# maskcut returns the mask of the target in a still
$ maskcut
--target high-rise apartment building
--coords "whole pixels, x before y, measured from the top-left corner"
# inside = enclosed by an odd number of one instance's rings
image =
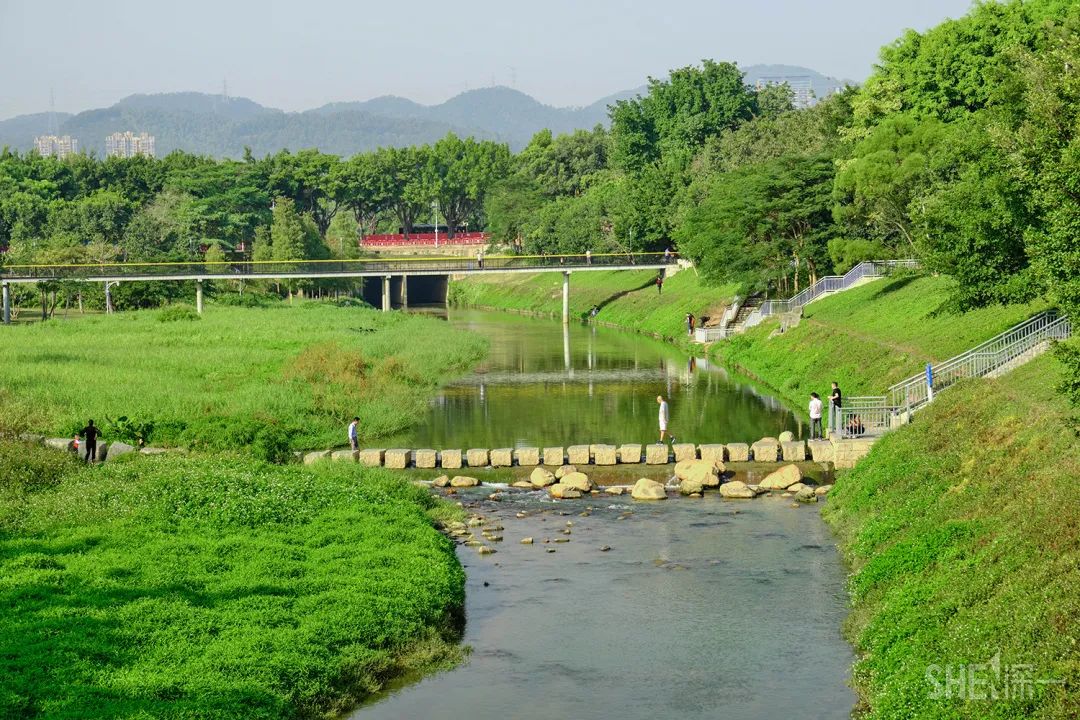
[[[140,155],[155,157],[155,137],[144,132],[137,135],[130,131],[113,133],[106,138],[106,157],[121,157],[128,158]]]
[[[44,157],[53,156],[62,159],[74,154],[78,151],[78,140],[68,135],[61,136],[49,135],[35,137],[35,147],[38,153]]]
[[[791,88],[793,104],[796,108],[803,109],[816,104],[817,100],[813,92],[811,78],[807,76],[769,76],[759,78],[755,84],[757,89],[761,89],[767,86],[787,84]]]

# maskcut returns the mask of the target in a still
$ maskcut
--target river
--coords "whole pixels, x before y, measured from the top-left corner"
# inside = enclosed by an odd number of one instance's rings
[[[709,718],[848,718],[857,698],[847,685],[854,656],[839,631],[847,609],[844,567],[815,505],[793,508],[790,499],[765,497],[750,501],[724,501],[717,495],[649,504],[616,496],[557,503],[544,492],[507,492],[499,502],[488,500],[489,487],[458,493],[469,509],[504,529],[495,555],[480,556],[474,547],[457,547],[467,574],[465,643],[472,651],[458,668],[394,687],[350,715],[353,720],[469,718],[499,720]],[[399,439],[403,447],[498,447],[654,440],[657,393],[671,397],[672,427],[681,439],[697,442],[750,441],[800,426],[794,414],[780,403],[700,359],[693,361],[674,347],[638,335],[496,313],[451,311],[449,321],[491,338],[491,354],[475,372],[446,386],[431,406],[426,423]]]

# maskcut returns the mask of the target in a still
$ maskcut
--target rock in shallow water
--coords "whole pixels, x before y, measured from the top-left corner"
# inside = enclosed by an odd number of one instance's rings
[[[632,498],[639,500],[662,500],[667,498],[665,487],[660,483],[647,478],[641,478],[635,484],[631,492]]]

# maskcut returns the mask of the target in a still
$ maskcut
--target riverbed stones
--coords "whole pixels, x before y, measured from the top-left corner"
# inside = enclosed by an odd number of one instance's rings
[[[561,478],[570,473],[577,472],[577,467],[571,464],[567,464],[561,466],[554,471],[554,475],[557,480]]]
[[[489,453],[487,449],[473,448],[466,451],[466,462],[469,467],[485,467],[488,465]]]
[[[806,442],[811,457],[814,462],[832,462],[834,459],[834,450],[832,442],[828,440],[811,440]]]
[[[495,549],[485,545],[480,545],[478,548],[478,553],[481,555],[488,555],[496,553]]]
[[[786,462],[799,462],[806,460],[806,447],[804,442],[800,440],[798,441],[793,440],[791,441],[781,441],[782,458]]]
[[[407,449],[387,449],[384,454],[384,467],[392,469],[402,469],[407,468],[411,459],[412,451]]]
[[[439,454],[440,466],[445,469],[460,469],[462,466],[463,455],[461,449],[451,449],[447,450],[443,449]]]
[[[726,457],[726,447],[722,444],[701,444],[698,449],[700,459],[704,461],[709,461],[722,464]]]
[[[684,496],[698,496],[702,495],[704,491],[704,487],[699,479],[688,478],[680,481],[679,488],[679,493]]]
[[[779,441],[774,438],[766,437],[754,443],[751,447],[752,456],[755,462],[776,462],[779,457],[780,448]]]
[[[804,488],[809,487],[801,482],[798,482],[785,489],[789,492],[793,493],[797,493]]]
[[[755,491],[741,481],[730,481],[719,486],[719,492],[722,497],[730,499],[750,499],[756,496]]]
[[[631,492],[631,498],[638,500],[662,500],[667,498],[665,487],[659,482],[646,478],[641,478],[635,484]]]
[[[537,466],[540,462],[540,449],[533,447],[523,447],[515,450],[514,454],[519,466]]]
[[[45,446],[55,450],[74,451],[73,440],[69,438],[48,438],[43,441]]]
[[[615,446],[606,444],[592,444],[590,448],[594,464],[600,466],[606,466],[615,465],[617,460],[617,452]]]
[[[135,452],[136,448],[129,444],[121,442],[109,443],[105,454],[105,461],[110,462],[114,461],[120,457]],[[99,458],[100,456],[100,448],[99,450]]]
[[[612,486],[604,489],[604,490],[608,495],[619,496],[625,493],[625,488],[621,486]]]
[[[510,467],[513,463],[513,452],[511,448],[500,448],[498,449],[492,449],[490,453],[490,462],[492,467]]]
[[[321,460],[330,458],[332,451],[326,450],[321,451],[308,452],[303,459],[303,465],[311,465]]]
[[[790,431],[785,431],[780,433],[777,439],[781,443],[794,441],[794,433]]]
[[[748,462],[750,446],[745,443],[730,443],[726,445],[727,458],[729,462]]]
[[[534,538],[532,537],[525,537],[520,540],[520,544],[534,544]]]
[[[660,443],[650,444],[645,446],[646,464],[654,465],[663,464],[667,464],[669,457],[669,451],[667,445]]]
[[[365,449],[355,453],[350,453],[350,458],[354,459],[363,465],[370,467],[380,467],[383,463],[385,449]],[[338,459],[337,453],[334,453],[334,459]]]
[[[543,464],[549,466],[561,466],[564,462],[565,456],[563,447],[559,446],[553,446],[543,448]]]
[[[760,487],[767,490],[784,490],[797,483],[801,482],[802,476],[800,469],[796,465],[792,464],[783,467],[766,476],[759,484]]]
[[[530,475],[530,482],[534,488],[542,488],[547,487],[556,483],[556,479],[553,473],[542,467],[536,467]]]
[[[688,483],[703,488],[720,486],[720,480],[715,470],[715,461],[699,460],[684,460],[675,464],[674,475],[683,483]]]
[[[456,476],[450,480],[451,487],[458,488],[475,487],[481,484],[477,478],[469,476]]]
[[[805,486],[795,494],[795,499],[797,502],[808,503],[813,503],[818,502],[818,497],[815,492],[814,488]]]
[[[575,471],[563,475],[559,482],[563,485],[577,490],[581,492],[588,492],[593,489],[594,485],[585,473]]]
[[[590,447],[587,445],[576,445],[567,447],[567,460],[569,464],[578,465],[588,465],[590,462]]]
[[[448,475],[440,475],[434,479],[432,483],[434,487],[440,488],[444,488],[450,486],[450,479]]]
[[[693,460],[697,458],[697,449],[695,445],[691,443],[676,443],[672,445],[675,461],[677,463],[682,461]]]
[[[639,444],[622,444],[618,450],[618,458],[620,463],[627,464],[640,464],[642,455],[642,446]]]
[[[414,451],[413,456],[413,462],[416,468],[431,469],[437,467],[437,452],[433,449],[419,449]]]
[[[519,480],[512,483],[511,487],[519,489],[525,489],[530,490],[534,488],[533,484],[528,480]]]
[[[832,485],[824,485],[815,489],[815,494],[820,497],[827,495],[832,488]]]
[[[552,485],[548,487],[548,491],[551,497],[557,499],[576,499],[582,497],[582,492],[578,489],[560,482]]]

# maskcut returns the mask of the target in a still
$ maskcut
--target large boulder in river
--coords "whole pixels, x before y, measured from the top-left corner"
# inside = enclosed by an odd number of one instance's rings
[[[582,492],[575,487],[573,487],[561,482],[548,486],[548,492],[552,498],[561,499],[575,499],[582,497]]]
[[[456,488],[473,487],[481,484],[477,478],[468,476],[456,476],[450,480],[450,486]]]
[[[575,471],[563,475],[559,482],[563,485],[576,489],[582,492],[588,492],[592,490],[594,486],[590,479],[583,473]]]
[[[646,478],[641,478],[635,484],[631,492],[632,498],[638,500],[661,500],[666,499],[667,495],[664,485],[656,481]]]
[[[795,494],[795,500],[799,502],[808,503],[813,503],[818,502],[818,497],[814,488],[805,486]]]
[[[676,464],[674,469],[675,477],[681,481],[691,481],[704,487],[718,487],[720,482],[715,460],[685,460]],[[723,462],[719,461],[720,468],[719,472],[723,472]]]
[[[720,495],[725,498],[736,499],[749,499],[755,497],[756,493],[751,488],[741,481],[732,481],[719,485],[719,491]]]
[[[441,488],[448,487],[450,484],[450,478],[446,475],[440,475],[434,479],[432,483],[434,487]]]
[[[542,467],[536,467],[530,475],[530,481],[535,488],[543,488],[555,484],[556,479],[553,473]]]
[[[802,481],[802,475],[797,465],[789,464],[770,474],[758,484],[760,488],[768,490],[783,490]]]
[[[780,433],[777,439],[781,443],[794,441],[794,436],[793,432],[789,431],[785,431]]]
[[[566,475],[572,473],[577,472],[577,466],[570,464],[566,464],[568,465],[563,465],[556,469],[554,473],[555,478],[560,480]]]
[[[704,490],[704,486],[700,480],[688,478],[680,481],[679,488],[679,493],[684,496],[697,495],[703,494]]]

